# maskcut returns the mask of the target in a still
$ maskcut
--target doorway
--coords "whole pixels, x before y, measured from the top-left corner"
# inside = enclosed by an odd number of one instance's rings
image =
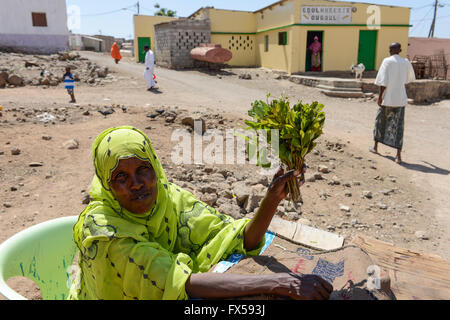
[[[305,70],[306,72],[311,71],[323,71],[323,31],[307,31],[306,53],[306,57]],[[310,47],[313,43],[316,36],[318,37],[318,41],[321,45],[320,51],[319,52],[320,62],[320,66],[315,68],[313,68],[312,63],[312,50],[310,50]]]
[[[145,46],[149,46],[147,47],[151,48],[151,41],[150,37],[139,37],[138,40],[138,50],[139,62],[145,62],[145,56],[146,54],[144,50]]]
[[[366,70],[375,70],[376,49],[377,47],[377,30],[360,30],[359,37],[358,60],[357,64],[363,63]]]

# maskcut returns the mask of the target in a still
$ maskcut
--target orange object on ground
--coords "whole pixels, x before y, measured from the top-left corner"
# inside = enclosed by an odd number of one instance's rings
[[[120,49],[116,42],[115,41],[111,49],[111,55],[115,60],[120,61],[122,58],[120,51]]]
[[[195,60],[213,63],[218,63],[222,64],[232,59],[233,55],[232,52],[226,49],[222,48],[220,44],[200,44],[200,46],[195,48],[191,50],[190,54],[191,58]]]

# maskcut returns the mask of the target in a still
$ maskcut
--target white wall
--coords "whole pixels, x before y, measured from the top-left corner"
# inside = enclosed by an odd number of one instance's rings
[[[0,0],[0,34],[19,35],[68,35],[67,20],[67,15],[66,0]],[[33,27],[32,20],[32,12],[45,12],[46,14],[48,27]]]

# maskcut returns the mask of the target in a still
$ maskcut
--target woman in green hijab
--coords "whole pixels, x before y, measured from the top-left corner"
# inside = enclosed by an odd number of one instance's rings
[[[105,130],[95,140],[92,151],[95,171],[90,194],[93,199],[81,214],[74,228],[74,239],[79,249],[78,272],[70,291],[69,299],[89,300],[94,299],[167,299],[171,300],[195,298],[227,298],[258,294],[277,294],[299,299],[327,299],[332,289],[331,285],[319,277],[310,275],[301,276],[292,274],[260,275],[256,276],[207,273],[213,265],[234,253],[257,255],[265,243],[264,235],[279,203],[287,194],[287,180],[296,178],[300,172],[278,172],[253,220],[245,219],[235,220],[198,200],[190,193],[169,182],[148,137],[138,129],[124,126]]]

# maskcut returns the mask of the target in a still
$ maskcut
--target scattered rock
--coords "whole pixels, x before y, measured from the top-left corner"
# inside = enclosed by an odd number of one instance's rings
[[[275,215],[277,215],[281,217],[283,217],[285,215],[285,211],[286,212],[284,207],[282,206],[278,206],[276,210]]]
[[[426,232],[421,230],[417,231],[415,233],[416,238],[423,240],[428,240],[429,238]]]
[[[314,173],[314,179],[317,180],[322,180],[324,179],[321,173]]]
[[[29,162],[29,167],[39,167],[43,166],[43,163],[41,162],[31,162],[30,164]]]
[[[340,185],[340,181],[338,177],[337,176],[333,176],[333,178],[327,183],[330,185]]]
[[[387,205],[382,203],[378,203],[377,205],[379,209],[386,210],[387,209]]]
[[[267,176],[261,175],[255,174],[257,175],[251,176],[249,177],[247,181],[250,185],[257,185],[259,184],[264,186],[268,186],[269,184],[269,180]]]
[[[382,194],[387,196],[391,194],[392,193],[394,193],[394,189],[386,189],[388,190],[383,190],[379,191],[379,193],[383,193]]]
[[[202,197],[201,195],[200,200],[213,207],[218,199],[218,198],[217,194],[213,193],[204,193],[206,194],[202,194]]]
[[[251,74],[247,73],[244,73],[239,75],[239,79],[249,80],[253,79],[252,78]]]
[[[105,116],[109,115],[115,112],[116,111],[112,108],[114,107],[109,106],[105,106],[103,109],[99,109],[98,112]]]
[[[322,190],[320,191],[319,192],[319,196],[322,200],[326,200],[329,196],[330,195],[326,192]]]
[[[364,198],[366,198],[370,199],[374,196],[373,195],[371,191],[366,191],[368,190],[364,191],[363,190],[362,194]]]
[[[198,128],[197,131],[201,126],[201,132],[202,136],[205,132],[206,130],[206,124],[205,120],[201,118],[197,119],[191,118],[193,117],[187,116],[189,117],[184,117],[181,122],[184,125],[191,127],[194,131],[196,127]]]
[[[48,141],[52,139],[52,137],[48,135],[44,135],[43,137],[42,135],[42,139]]]
[[[235,219],[239,219],[243,218],[244,215],[241,213],[240,208],[237,204],[231,202],[227,202],[219,206],[218,210],[220,213],[228,215]]]
[[[63,144],[63,146],[66,150],[67,149],[71,150],[78,149],[79,145],[79,143],[76,139],[72,139],[67,141]]]
[[[209,184],[204,186],[200,189],[202,193],[210,194],[211,193],[216,193],[218,190],[217,186],[213,184]]]
[[[296,221],[299,223],[303,225],[310,226],[312,225],[311,221],[305,218],[300,218]]]
[[[287,220],[293,221],[297,221],[300,217],[300,215],[296,212],[286,212],[284,216]]]
[[[21,151],[19,148],[15,147],[14,146],[11,150],[11,154],[14,155],[20,155]]]
[[[12,204],[8,202],[6,202],[2,205],[7,208],[11,208],[12,206]]]
[[[233,184],[233,192],[236,198],[239,205],[243,205],[250,195],[249,187],[248,187],[244,181],[238,181]]]
[[[7,80],[8,83],[15,86],[22,86],[24,82],[23,78],[20,77],[16,75],[11,75]]]
[[[340,210],[346,212],[350,212],[351,210],[352,209],[348,206],[342,205],[341,203],[340,208]]]
[[[264,197],[265,196],[257,193],[252,189],[252,192],[247,199],[244,204],[244,208],[247,213],[253,212],[253,211],[259,207],[260,203]]]
[[[318,170],[319,172],[324,173],[329,173],[330,171],[328,167],[324,165],[319,165]]]
[[[97,71],[97,76],[100,78],[105,78],[108,74],[109,71],[107,67],[102,67],[101,69]]]
[[[9,77],[9,75],[6,71],[2,71],[0,74],[0,79],[3,79],[6,83]]]

